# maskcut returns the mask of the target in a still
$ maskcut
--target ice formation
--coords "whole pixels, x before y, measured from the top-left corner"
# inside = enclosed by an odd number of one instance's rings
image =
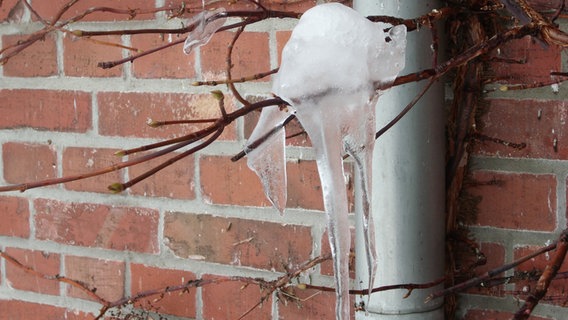
[[[280,125],[294,113],[310,137],[314,148],[321,182],[327,219],[329,239],[332,254],[337,294],[336,319],[349,319],[349,277],[348,266],[350,239],[347,198],[343,171],[342,156],[348,154],[353,158],[361,178],[359,182],[363,197],[363,221],[367,260],[369,266],[376,266],[373,233],[370,211],[371,191],[371,167],[375,129],[374,107],[380,92],[374,88],[388,88],[404,66],[406,39],[406,29],[404,25],[392,27],[386,34],[379,25],[371,22],[351,8],[333,2],[317,6],[305,12],[294,30],[282,53],[282,62],[273,84],[273,92],[291,105],[284,110],[276,106],[263,109],[260,120],[248,141],[254,141],[275,130],[279,131],[257,148],[251,148],[247,155],[249,167],[259,175],[267,196],[278,210],[283,211],[286,203],[286,171],[284,149],[284,131]],[[373,283],[374,267],[369,267],[369,284]]]
[[[189,21],[189,25],[195,24],[195,28],[190,32],[183,46],[184,53],[188,54],[197,47],[207,44],[211,38],[224,24],[227,18],[218,16],[225,12],[226,9],[220,8],[215,10],[209,11],[205,10],[196,15]]]

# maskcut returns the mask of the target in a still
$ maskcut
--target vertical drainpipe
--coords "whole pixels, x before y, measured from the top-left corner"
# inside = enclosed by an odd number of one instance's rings
[[[443,85],[439,83],[433,86],[407,115],[376,142],[373,167],[373,213],[376,238],[377,270],[374,287],[396,284],[413,283],[427,283],[443,277],[445,260],[444,210],[445,184],[444,174],[445,120]],[[408,298],[402,298],[408,290],[392,290],[373,294],[369,300],[365,297],[358,297],[356,302],[365,302],[367,312],[357,312],[356,319],[436,320],[444,318],[442,298],[425,305],[424,300],[433,290],[440,289],[438,285],[435,289],[423,290],[414,290]],[[388,15],[405,18],[417,17],[439,7],[437,1],[395,0],[354,0],[354,9],[365,15]],[[395,87],[380,97],[376,111],[378,130],[398,114],[403,107],[426,85],[426,81]],[[401,75],[432,67],[431,34],[429,29],[409,32],[406,52],[406,66]],[[357,281],[363,289],[367,288],[367,268],[364,254],[357,254]],[[356,252],[365,253],[360,225],[357,225]],[[443,32],[441,25],[438,32]]]

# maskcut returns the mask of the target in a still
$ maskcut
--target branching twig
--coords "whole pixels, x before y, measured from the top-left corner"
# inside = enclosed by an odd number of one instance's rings
[[[557,247],[557,243],[553,243],[538,250],[532,253],[514,261],[513,262],[488,271],[484,274],[474,278],[438,292],[436,292],[427,297],[426,302],[430,301],[437,298],[442,297],[446,295],[464,291],[468,289],[476,286],[498,275],[523,263],[537,256],[547,252],[553,250]]]
[[[48,275],[40,272],[29,266],[25,265],[15,258],[5,252],[0,250],[0,257],[4,259],[9,263],[29,274],[41,278],[48,280],[52,280],[57,281],[68,284],[80,290],[103,305],[107,305],[108,301],[96,294],[96,292],[80,281],[74,280],[58,274],[54,275]]]
[[[565,259],[568,249],[568,229],[565,229],[561,234],[558,240],[554,257],[546,267],[538,281],[534,291],[529,295],[523,305],[515,314],[514,319],[519,320],[528,319],[533,310],[539,302],[546,294],[552,279],[554,279]]]

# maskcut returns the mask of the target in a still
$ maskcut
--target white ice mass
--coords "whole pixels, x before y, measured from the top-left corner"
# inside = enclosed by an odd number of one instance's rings
[[[282,53],[282,62],[273,84],[273,92],[289,103],[290,107],[284,109],[274,106],[263,109],[260,120],[248,141],[254,141],[279,127],[292,113],[296,116],[310,137],[314,148],[322,187],[337,290],[336,319],[349,319],[350,313],[348,262],[349,258],[350,238],[347,197],[343,171],[342,156],[348,154],[353,158],[361,178],[359,182],[362,192],[364,237],[367,250],[366,257],[369,266],[376,266],[373,234],[370,211],[371,195],[371,167],[375,130],[374,106],[380,93],[376,88],[388,88],[405,65],[406,29],[404,25],[392,27],[386,34],[378,24],[371,22],[351,8],[334,2],[317,6],[305,12],[300,19]],[[285,130],[281,129],[265,142],[248,153],[248,166],[259,175],[268,198],[279,211],[283,212],[286,202],[286,167],[284,149]],[[370,285],[373,281],[375,267],[369,269]]]

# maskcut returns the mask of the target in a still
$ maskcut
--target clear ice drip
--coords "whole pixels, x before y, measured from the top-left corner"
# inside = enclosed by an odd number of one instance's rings
[[[392,27],[388,33],[352,9],[336,2],[317,6],[305,12],[294,30],[282,53],[282,62],[273,84],[273,92],[291,105],[287,113],[274,107],[264,109],[260,120],[252,134],[250,141],[263,136],[278,127],[293,112],[310,137],[314,148],[322,187],[337,291],[336,319],[349,319],[350,313],[348,258],[350,245],[347,198],[343,172],[342,155],[349,154],[354,160],[359,173],[362,193],[363,212],[361,216],[369,271],[369,283],[372,287],[376,266],[376,259],[371,212],[371,173],[375,128],[374,108],[380,93],[374,87],[388,88],[405,65],[406,29],[404,25]],[[279,130],[276,137],[264,142],[274,144],[248,152],[248,165],[259,175],[267,195],[278,210],[283,211],[286,197],[284,145],[284,130]]]
[[[218,16],[225,12],[226,9],[220,8],[210,11],[203,11],[196,15],[189,21],[189,25],[195,24],[195,28],[190,32],[184,44],[183,49],[184,53],[188,54],[197,47],[207,44],[212,37],[224,24],[227,18]]]
[[[250,141],[261,141],[263,142],[255,148],[247,151],[247,164],[259,177],[261,181],[266,195],[276,209],[283,213],[286,205],[287,197],[287,181],[285,157],[285,132],[282,123],[292,114],[286,109],[281,109],[277,106],[271,106],[263,109],[257,125],[255,129],[249,138]],[[269,132],[276,129],[276,133]]]

